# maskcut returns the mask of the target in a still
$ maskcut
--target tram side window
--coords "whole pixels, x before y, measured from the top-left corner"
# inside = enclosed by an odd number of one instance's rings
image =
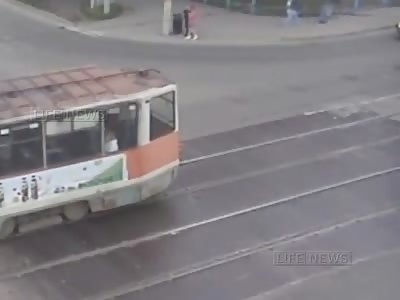
[[[101,135],[100,116],[98,112],[89,112],[89,113],[71,118],[66,118],[62,120],[52,121],[47,122],[46,127],[46,146],[47,164],[50,165],[66,163],[83,159],[89,159],[100,154],[101,154]]]
[[[14,173],[26,172],[41,168],[43,167],[43,155],[42,132],[42,127],[40,122],[32,122],[34,123],[20,124],[4,128],[0,130],[0,176],[10,175]]]
[[[110,108],[105,112],[104,125],[104,147],[105,153],[110,153],[125,150],[137,146],[137,135],[138,123],[137,108],[135,104],[126,104],[119,107]]]
[[[175,130],[175,115],[174,98],[175,96],[174,91],[160,96],[155,97],[150,100],[150,111],[151,117],[150,122],[150,139],[153,140],[168,134]]]

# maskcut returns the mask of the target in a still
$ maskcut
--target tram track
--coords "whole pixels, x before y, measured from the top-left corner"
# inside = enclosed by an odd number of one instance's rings
[[[353,152],[367,148],[376,147],[376,146],[388,144],[392,142],[400,140],[400,135],[396,135],[391,137],[374,142],[369,143],[362,145],[353,146],[338,150],[326,153],[313,158],[308,159],[298,160],[284,164],[280,164],[277,166],[254,171],[245,173],[235,176],[228,176],[223,178],[219,180],[214,180],[200,183],[196,185],[186,187],[174,190],[168,193],[170,197],[178,196],[184,193],[190,192],[191,193],[220,186],[225,184],[229,184],[246,179],[248,179],[262,175],[291,168],[309,164],[315,162],[322,161],[327,159],[336,157],[344,154]]]
[[[217,158],[225,156],[259,148],[269,146],[276,144],[290,141],[298,139],[331,131],[338,130],[360,125],[393,117],[400,115],[400,113],[392,113],[394,114],[382,115],[376,116],[353,122],[330,127],[311,131],[299,134],[281,138],[272,140],[269,140],[254,144],[235,148],[206,155],[194,158],[181,161],[180,166],[184,166],[192,164],[201,162],[205,160]]]
[[[83,298],[93,300],[128,300],[133,299],[142,300],[159,299],[160,295],[167,295],[174,299],[184,291],[192,295],[195,300],[207,299],[207,295],[222,293],[222,299],[238,300],[251,299],[256,295],[262,295],[271,296],[278,291],[287,290],[290,286],[299,285],[306,281],[311,281],[314,285],[319,283],[318,278],[338,272],[351,269],[361,278],[364,274],[356,267],[361,263],[376,260],[384,256],[392,254],[398,265],[398,255],[400,251],[400,244],[397,238],[397,227],[386,229],[387,235],[391,237],[391,241],[373,234],[383,232],[375,229],[381,226],[398,224],[399,210],[376,211],[377,215],[364,215],[353,219],[354,223],[348,220],[338,223],[338,227],[334,229],[334,225],[317,227],[305,234],[305,238],[301,235],[291,240],[279,242],[275,245],[259,249],[254,249],[244,248],[242,253],[237,250],[235,254],[242,257],[236,258],[228,255],[214,258],[222,260],[206,260],[193,266],[203,267],[204,269],[191,273],[189,268],[183,269],[177,269],[165,274],[168,280],[162,281],[160,277],[155,278],[159,282],[141,282],[149,286],[139,286],[137,282],[120,286],[112,291],[94,293],[94,296]],[[339,266],[334,263],[323,263],[317,266],[304,265],[300,262],[292,261],[292,265],[283,266],[276,262],[275,258],[276,252],[291,254],[308,252],[319,253],[332,253],[332,251],[350,253],[351,258],[348,264]],[[222,259],[229,259],[228,263],[223,263]],[[371,243],[365,243],[365,238],[369,239]],[[217,284],[213,284],[211,280],[218,280]],[[182,275],[173,279],[172,275]],[[138,289],[131,292],[132,288]],[[186,270],[188,274],[184,274]]]
[[[400,115],[397,111],[396,113],[384,114],[366,118],[359,120],[325,128],[314,130],[276,139],[268,140],[248,145],[215,152],[210,154],[200,156],[182,161],[180,173],[184,172],[193,165],[195,169],[191,168],[191,171],[196,171],[202,163],[213,161],[215,159],[228,157],[237,154],[248,152],[260,151],[263,147],[268,151],[270,147],[276,147],[280,145],[284,145],[298,141],[303,141],[315,137],[324,137],[324,134],[332,134],[335,132],[339,133],[347,129],[361,128],[369,124],[377,124],[381,121],[391,120]],[[231,176],[233,181],[241,178],[246,178],[246,176],[253,176],[250,174],[241,174],[233,177],[228,170],[223,176],[220,175],[213,179],[205,178],[202,180],[195,180],[195,184],[188,183],[180,184],[180,176],[172,188],[169,193],[174,196],[189,191],[197,191],[203,186],[218,186],[217,182],[223,183],[224,182],[228,183]],[[282,168],[278,166],[271,167],[271,171],[282,169],[297,165],[297,162],[281,162]],[[340,155],[343,149],[343,153],[351,150],[352,146],[340,148],[340,143],[331,147],[337,147],[337,155]],[[255,176],[258,174],[264,174],[264,170],[258,170],[256,166],[252,172]],[[317,160],[324,159],[325,155],[316,154]],[[299,164],[307,163],[312,160],[300,159]],[[335,156],[335,153],[327,153],[327,158]],[[218,164],[218,159],[214,162]],[[221,171],[225,168],[219,168]],[[267,156],[270,153],[266,152]],[[185,178],[184,182],[188,180]]]
[[[292,208],[297,207],[295,211],[304,217],[304,212],[312,206],[314,206],[321,201],[322,201],[321,205],[316,205],[323,209],[321,211],[316,207],[316,212],[325,216],[330,215],[329,219],[324,220],[323,218],[312,218],[312,221],[301,222],[300,227],[293,226],[293,222],[290,231],[284,224],[282,217],[277,216],[279,220],[283,221],[275,225],[279,227],[286,227],[284,231],[278,229],[271,232],[268,228],[268,224],[271,225],[271,222],[264,223],[265,229],[268,233],[265,237],[265,240],[261,238],[262,243],[248,243],[246,238],[242,244],[241,242],[242,247],[237,248],[230,247],[236,244],[234,243],[227,243],[231,245],[225,248],[224,252],[220,246],[225,244],[223,243],[217,243],[219,244],[212,247],[216,247],[220,250],[217,252],[211,251],[215,254],[223,253],[220,255],[203,256],[203,259],[194,260],[190,260],[191,264],[187,264],[180,260],[174,262],[172,265],[178,267],[169,269],[161,268],[160,273],[154,273],[149,277],[147,271],[142,276],[141,268],[152,270],[155,265],[145,260],[139,269],[129,266],[132,271],[131,275],[125,274],[125,278],[132,278],[129,280],[135,280],[141,284],[150,282],[154,283],[153,279],[163,279],[163,281],[145,288],[155,287],[160,284],[171,281],[161,276],[182,275],[183,270],[189,272],[192,267],[205,268],[195,272],[176,278],[171,278],[173,280],[197,274],[215,267],[227,265],[222,263],[214,266],[215,263],[222,262],[221,259],[228,259],[227,263],[236,261],[242,258],[239,254],[245,254],[257,247],[269,242],[273,243],[272,247],[276,247],[284,245],[286,240],[295,242],[300,241],[302,236],[312,237],[320,231],[320,234],[328,233],[332,230],[322,230],[325,228],[332,228],[336,226],[336,230],[345,227],[343,224],[352,223],[354,224],[364,220],[370,220],[374,217],[384,216],[395,211],[397,216],[398,202],[393,203],[393,200],[376,202],[374,206],[368,208],[368,203],[364,203],[360,211],[356,208],[355,204],[361,204],[365,201],[361,201],[362,195],[358,195],[359,200],[350,198],[349,201],[335,201],[336,197],[341,195],[347,188],[333,193],[329,193],[330,197],[326,198],[323,195],[304,199],[305,200],[293,207],[292,205],[281,209],[276,210],[276,206],[270,208],[274,208],[264,217],[284,214],[290,217],[290,211],[294,212]],[[172,254],[167,252],[179,250],[175,246],[178,240],[193,243],[193,236],[196,232],[188,232],[182,237],[174,235],[168,238],[169,242],[165,240],[152,244],[148,245],[143,248],[129,251],[118,251],[117,253],[113,253],[107,257],[98,257],[94,260],[86,261],[77,261],[77,263],[54,270],[42,270],[35,274],[18,274],[21,276],[10,278],[3,278],[3,285],[14,284],[19,287],[19,282],[28,282],[38,280],[45,281],[47,277],[51,276],[60,277],[66,280],[70,285],[75,286],[76,282],[71,278],[71,275],[78,276],[78,271],[83,269],[78,267],[80,265],[85,266],[90,269],[96,269],[97,264],[103,265],[103,264],[107,265],[112,262],[118,265],[119,258],[127,259],[129,257],[135,261],[139,258],[133,253],[139,253],[145,249],[157,248],[161,246],[161,252],[166,259]],[[222,227],[226,229],[230,229],[239,234],[238,239],[243,239],[245,232],[239,231],[237,230],[246,223],[234,221],[231,220],[229,224],[237,224],[233,227],[225,223]],[[87,296],[103,292],[109,289],[99,288],[94,289],[89,288],[88,290],[85,288],[82,296],[75,299],[86,299]],[[242,218],[242,221],[251,222],[256,225],[265,212],[259,212],[257,217],[255,215]],[[204,237],[208,239],[211,234],[206,232],[210,230],[214,231],[222,226],[220,225],[201,230],[203,233],[203,238],[199,239],[204,242]],[[115,282],[106,286],[111,287],[111,291],[115,291],[114,287],[118,287],[120,283],[123,289],[126,279],[118,284]],[[383,188],[387,185],[381,184],[388,181],[382,178],[378,187],[380,193],[384,192]],[[338,211],[331,205],[327,205],[330,203],[334,203],[342,208]],[[222,235],[220,234],[224,231],[218,230],[214,235],[213,233],[214,238]],[[355,186],[350,188],[355,191],[360,191],[360,186]],[[92,287],[95,281],[89,279],[88,285]],[[397,175],[391,178],[396,180],[388,180],[394,182],[400,177]],[[137,276],[146,278],[144,281],[137,280]],[[163,245],[167,244],[169,249],[165,254],[166,249]],[[375,181],[367,183],[367,185],[374,185]],[[136,283],[130,286],[137,287]],[[196,244],[191,247],[196,249]],[[347,207],[341,207],[344,203]],[[256,254],[262,250],[250,254]],[[231,254],[235,254],[236,256],[231,257]],[[127,297],[126,299],[133,299],[132,295],[131,298]],[[288,204],[292,204],[294,202],[288,202]],[[354,204],[345,204],[349,202]],[[229,236],[223,237],[229,239]],[[67,297],[62,299],[71,299]],[[102,277],[107,276],[105,273]],[[198,238],[198,230],[196,236]],[[212,242],[213,238],[208,242]],[[92,297],[87,298],[92,300]],[[19,298],[11,298],[14,299],[21,299]],[[249,257],[245,255],[242,257]],[[27,275],[32,275],[30,276],[24,277]],[[104,263],[108,261],[110,263]],[[307,223],[310,225],[305,225]]]
[[[241,180],[282,170],[292,167],[304,165],[310,163],[327,159],[364,148],[385,144],[397,140],[399,136],[391,136],[389,138],[367,144],[348,147],[317,156],[312,159],[305,159],[281,164],[275,167],[266,168],[247,173],[243,173],[237,176],[226,176],[222,179],[209,182],[204,182],[191,186],[187,186],[179,189],[173,189],[168,193],[170,197],[179,195],[186,192],[194,192]],[[254,150],[260,148],[284,143],[319,135],[337,130],[342,130],[364,125],[400,115],[400,113],[391,113],[367,118],[334,126],[306,132],[299,134],[253,144],[224,151],[222,151],[192,159],[182,161],[181,167],[192,165],[196,163],[200,163],[211,159],[224,157],[229,155],[242,153],[242,152]],[[368,105],[372,103],[380,102],[390,100],[399,96],[400,94],[395,94],[375,99],[371,101],[365,101],[358,104],[354,104],[332,107],[331,110],[336,110],[359,105]],[[63,223],[54,225],[55,226],[77,223],[74,221],[63,221]],[[104,214],[108,214],[109,212],[89,216],[89,218],[95,218]],[[14,235],[19,237],[30,233],[28,232],[19,233]],[[306,114],[315,114],[328,111],[327,109]]]
[[[127,240],[108,246],[72,255],[56,260],[51,261],[17,271],[8,273],[0,276],[0,281],[23,277],[33,273],[50,269],[71,263],[75,263],[85,259],[91,258],[97,256],[103,256],[111,253],[114,251],[133,247],[169,236],[181,233],[201,227],[258,211],[281,205],[289,204],[309,196],[328,191],[378,177],[383,176],[400,171],[400,166],[382,170],[333,184],[328,185],[301,193],[243,209],[212,218],[207,219],[194,223],[151,234],[137,239]]]
[[[378,253],[369,256],[363,257],[357,259],[352,261],[352,265],[348,266],[343,266],[335,267],[319,272],[314,273],[308,276],[295,280],[289,282],[283,285],[268,291],[246,299],[244,300],[263,300],[268,299],[267,297],[281,293],[290,288],[301,285],[316,279],[320,279],[322,277],[334,275],[351,268],[361,264],[370,262],[374,260],[381,259],[389,256],[396,255],[400,254],[400,248],[395,248],[386,251],[382,251]]]
[[[381,114],[355,121],[324,128],[309,131],[276,139],[268,140],[253,144],[225,150],[188,159],[183,159],[180,164],[180,166],[186,166],[206,160],[225,156],[259,148],[294,140],[335,130],[345,129],[354,126],[363,125],[372,122],[395,117],[400,115],[400,111],[395,113],[385,114]],[[391,95],[382,97],[369,101],[363,101],[358,104],[352,104],[332,107],[330,110],[322,110],[314,112],[306,113],[303,115],[310,115],[325,112],[333,111],[351,107],[374,104],[380,102],[387,101],[400,96],[400,94]]]
[[[265,251],[272,251],[276,248],[304,240],[311,237],[323,235],[339,229],[351,226],[357,223],[365,222],[391,214],[399,212],[400,206],[384,210],[361,216],[355,217],[340,223],[333,224],[329,226],[322,227],[307,231],[302,231],[291,234],[275,239],[267,241],[242,249],[216,257],[176,270],[163,274],[141,282],[127,285],[106,293],[85,298],[84,300],[114,300],[124,295],[144,290],[158,285],[176,280],[217,267]]]
[[[185,223],[160,231],[149,231],[145,230],[138,236],[110,243],[107,239],[107,245],[95,248],[91,245],[85,250],[81,251],[83,247],[76,253],[63,256],[40,263],[13,269],[8,272],[0,272],[0,281],[16,280],[30,275],[41,276],[41,272],[64,266],[68,264],[78,263],[86,259],[97,258],[110,254],[117,257],[116,251],[127,249],[210,225],[269,209],[296,203],[300,200],[322,193],[379,177],[383,177],[398,172],[400,168],[400,161],[385,162],[379,168],[369,163],[367,168],[361,168],[348,174],[345,169],[341,170],[343,181],[329,179],[327,184],[319,186],[314,184],[308,185],[305,191],[296,189],[287,196],[269,199],[268,202],[262,200],[256,205],[250,201],[248,206],[238,205],[231,205],[220,214],[202,212],[202,218],[195,222]],[[165,273],[161,272],[157,275],[119,288],[108,293],[96,295],[86,299],[107,300],[125,294],[156,286],[169,281],[181,278],[223,265],[271,248],[305,239],[311,236],[330,231],[324,231],[324,229],[333,227],[338,228],[344,227],[349,222],[357,223],[398,211],[399,207],[395,206],[388,209],[381,210],[385,205],[379,204],[373,213],[362,215],[354,215],[351,219],[329,225],[316,223],[315,230],[304,230],[291,233],[256,244],[249,243],[249,247],[231,252],[227,252],[220,256],[214,256],[210,259],[194,261],[196,263]],[[171,190],[168,197],[178,197],[185,194],[190,198],[192,194],[234,183],[260,177],[270,174],[314,164],[354,153],[363,157],[365,151],[374,153],[379,151],[370,149],[387,145],[396,146],[400,138],[398,134],[390,135],[386,133],[382,139],[375,136],[364,143],[355,142],[353,146],[343,147],[343,143],[337,148],[309,158],[300,159],[296,158],[286,163],[278,163],[274,166],[263,167],[251,171],[245,170],[233,176],[225,175],[218,180],[210,181],[200,181],[196,184]],[[366,124],[400,115],[400,113],[393,113],[365,119],[349,123],[264,142],[215,153],[210,156],[203,156],[198,160],[182,165],[187,166],[200,164],[206,161],[252,150],[266,146],[270,146],[303,139],[308,137],[321,135],[325,133]]]
[[[148,242],[181,232],[193,229],[198,227],[216,222],[269,207],[278,205],[320,192],[356,182],[398,171],[400,167],[386,169],[371,173],[365,176],[357,177],[335,184],[325,186],[319,189],[315,189],[302,193],[243,209],[232,211],[229,213],[215,217],[203,219],[197,222],[176,227],[164,231],[154,232],[138,238],[125,240],[111,245],[67,256],[63,258],[54,260],[11,273],[15,277],[54,267],[87,258],[99,255],[104,255],[116,250],[123,248],[129,248],[143,243]],[[204,182],[194,186],[179,190],[172,191],[170,196],[177,196],[185,192],[191,193],[202,190],[212,188],[226,184],[256,177],[262,175],[313,163],[364,149],[392,143],[400,139],[400,135],[396,135],[373,142],[346,148],[326,153],[311,159],[296,161],[270,168],[263,169],[252,172],[246,173],[212,182]],[[0,274],[0,280],[5,279]]]

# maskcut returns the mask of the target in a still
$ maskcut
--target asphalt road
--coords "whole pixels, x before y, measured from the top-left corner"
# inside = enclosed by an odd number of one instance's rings
[[[400,244],[399,233],[399,174],[397,170],[386,171],[400,166],[400,125],[394,118],[382,118],[371,108],[350,113],[324,112],[308,116],[300,115],[276,122],[265,122],[298,112],[312,110],[332,104],[363,101],[399,92],[398,73],[400,66],[398,55],[399,44],[388,33],[338,42],[314,45],[238,48],[191,47],[143,45],[92,38],[50,27],[0,8],[0,38],[1,76],[5,77],[90,63],[136,67],[155,67],[165,71],[180,84],[182,129],[185,138],[191,138],[257,123],[262,124],[189,141],[185,145],[185,159],[267,141],[270,145],[185,166],[164,202],[148,207],[127,209],[66,226],[59,226],[14,239],[0,244],[0,299],[5,300],[73,300],[84,299],[103,300],[159,299],[190,300],[203,299],[251,300],[395,299],[399,292],[398,277]],[[315,266],[279,266],[274,263],[275,251],[335,251],[352,252],[352,265],[339,268],[326,264]],[[396,97],[383,111],[389,113],[399,109]],[[319,131],[311,135],[301,135],[311,131]]]
[[[399,42],[392,37],[393,33],[385,33],[369,37],[327,43],[293,47],[289,46],[228,48],[220,47],[184,47],[177,45],[144,45],[136,43],[106,40],[99,38],[94,38],[52,27],[6,10],[0,9],[0,55],[2,62],[0,76],[4,77],[85,64],[95,64],[136,67],[154,67],[162,70],[179,83],[181,93],[180,102],[181,106],[182,130],[184,138],[196,137],[241,126],[245,124],[254,124],[329,105],[335,103],[364,100],[398,92],[398,75],[400,68],[398,53]],[[224,114],[229,106],[229,115]]]
[[[255,142],[268,140],[270,144],[245,151],[184,166],[177,181],[163,201],[156,205],[140,208],[129,208],[74,224],[54,227],[10,240],[0,245],[0,295],[3,300],[91,299],[96,300],[127,299],[214,299],[241,300],[253,297],[257,299],[289,299],[297,291],[302,295],[299,300],[320,299],[325,291],[331,299],[338,296],[339,287],[343,299],[363,299],[367,289],[372,296],[377,287],[386,287],[379,299],[392,299],[399,291],[395,279],[400,249],[399,228],[399,164],[400,130],[399,121],[368,111],[355,113],[345,118],[334,112],[325,112],[310,116],[300,116],[281,121],[275,128],[279,130],[279,136],[272,137],[266,128],[272,124],[263,124],[241,130]],[[276,253],[290,254],[304,251],[308,253],[350,253],[351,259],[342,267],[327,262],[312,266],[277,265]],[[188,147],[208,152],[214,137],[210,140],[202,139],[188,142]],[[217,151],[221,151],[237,140],[234,132],[218,135],[221,142]],[[297,125],[297,133],[293,133],[293,125]],[[310,135],[311,130],[320,132]],[[293,138],[277,142],[286,137]]]

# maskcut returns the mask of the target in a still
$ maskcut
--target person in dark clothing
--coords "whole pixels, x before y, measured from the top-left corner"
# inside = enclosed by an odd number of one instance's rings
[[[190,34],[189,21],[189,16],[190,12],[189,8],[187,8],[183,11],[184,27],[184,37],[186,38],[190,38]]]
[[[183,16],[184,14],[184,33],[185,39],[197,40],[198,36],[195,29],[196,23],[198,16],[198,11],[195,6],[194,4],[190,4],[184,11]]]

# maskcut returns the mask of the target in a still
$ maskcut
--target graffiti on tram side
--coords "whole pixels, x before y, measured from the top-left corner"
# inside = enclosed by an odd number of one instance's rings
[[[98,159],[38,172],[21,176],[5,179],[0,182],[0,202],[4,205],[15,203],[44,199],[48,196],[52,195],[100,185],[128,179],[128,173],[127,169],[126,158],[124,154]]]

